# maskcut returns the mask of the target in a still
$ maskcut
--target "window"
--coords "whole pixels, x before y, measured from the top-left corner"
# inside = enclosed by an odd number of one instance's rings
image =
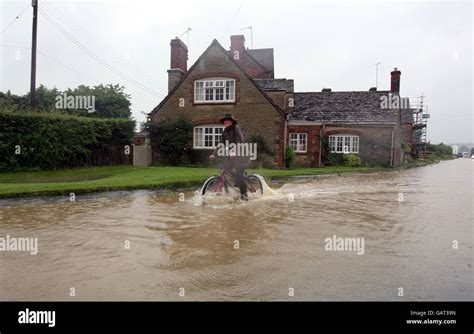
[[[351,135],[333,135],[329,137],[329,145],[331,153],[359,153],[359,136]]]
[[[193,147],[197,149],[208,149],[206,148],[212,149],[216,147],[219,143],[221,139],[221,135],[223,131],[224,127],[220,125],[209,125],[203,126],[194,127],[194,143]]]
[[[301,153],[305,153],[307,150],[307,134],[305,133],[290,133],[290,147],[296,152]]]
[[[217,79],[209,79],[199,80],[195,81],[194,98],[195,103],[206,103],[235,102],[235,79],[215,78]]]
[[[202,101],[204,100],[203,91],[204,93],[203,86],[204,82],[202,81],[196,81],[195,86],[195,101]]]

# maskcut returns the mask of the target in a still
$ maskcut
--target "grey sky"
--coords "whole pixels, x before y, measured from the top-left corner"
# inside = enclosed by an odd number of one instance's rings
[[[121,83],[132,97],[133,116],[138,120],[145,120],[140,111],[149,112],[162,98],[149,93],[150,89],[164,96],[167,92],[167,72],[170,54],[169,40],[185,32],[188,27],[192,28],[189,38],[189,68],[215,37],[228,50],[231,34],[246,34],[246,45],[250,48],[250,32],[242,29],[252,24],[254,31],[254,48],[275,48],[275,77],[295,79],[295,91],[320,91],[324,86],[337,90],[366,90],[375,85],[375,63],[379,62],[379,89],[389,89],[390,72],[395,66],[401,70],[401,93],[405,96],[417,96],[424,93],[431,117],[428,127],[428,138],[433,142],[457,143],[474,142],[472,109],[473,81],[472,56],[473,6],[471,1],[457,2],[412,2],[352,1],[348,2],[235,0],[231,1],[142,1],[138,0],[118,1],[51,1],[39,0],[44,13],[39,16],[37,84],[63,89],[81,84]],[[0,32],[23,10],[28,8],[6,31],[0,34],[0,90],[24,95],[29,89],[31,32],[31,0],[1,1]],[[47,15],[81,43],[123,74],[120,76],[111,72],[68,39],[46,19]],[[140,89],[123,79],[124,75],[138,82]],[[99,45],[90,41],[97,40]]]

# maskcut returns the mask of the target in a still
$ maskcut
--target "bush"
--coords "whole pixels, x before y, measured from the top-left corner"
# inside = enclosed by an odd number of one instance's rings
[[[361,160],[359,156],[355,154],[353,154],[331,153],[327,155],[326,160],[326,165],[333,166],[337,166],[358,167],[362,165],[362,164]]]
[[[409,154],[412,152],[412,148],[410,144],[404,140],[403,142],[402,140],[401,147],[403,152]]]
[[[357,167],[361,166],[361,160],[359,156],[355,154],[343,154],[344,166],[349,167]]]
[[[295,166],[296,154],[294,150],[290,147],[289,146],[286,148],[285,155],[285,167],[290,168],[290,169],[294,167]]]
[[[344,165],[344,155],[339,153],[330,153],[326,155],[325,164],[325,165],[334,166],[340,166]]]
[[[427,143],[426,146],[426,150],[428,151],[435,152],[438,157],[442,158],[447,157],[451,157],[452,155],[452,147],[448,145],[441,143],[437,145],[429,143]]]
[[[193,125],[187,120],[183,118],[175,120],[165,120],[161,121],[157,124],[150,124],[149,127],[150,139],[154,149],[159,155],[161,164],[178,165],[189,163],[195,163],[194,159],[198,157],[192,151],[192,135]]]
[[[130,144],[134,133],[135,121],[128,119],[102,119],[44,113],[14,112],[0,112],[0,170],[37,170],[56,169],[66,167],[77,167],[89,165],[96,160],[93,152],[110,152],[119,146]]]

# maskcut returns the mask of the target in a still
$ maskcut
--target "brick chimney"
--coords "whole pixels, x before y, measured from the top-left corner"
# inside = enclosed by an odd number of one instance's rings
[[[230,50],[232,51],[237,50],[241,50],[245,49],[245,39],[244,35],[232,35],[231,38],[231,45]]]
[[[397,94],[400,90],[400,81],[401,71],[400,71],[395,67],[393,71],[391,73],[391,92],[397,92]]]
[[[187,70],[188,50],[186,45],[177,37],[175,39],[171,40],[170,47],[171,45],[171,60],[170,69],[174,69],[178,68],[186,72]]]
[[[168,71],[168,92],[172,90],[175,86],[182,78],[187,70],[188,50],[186,45],[177,37],[171,40],[170,44],[171,48],[170,67]]]

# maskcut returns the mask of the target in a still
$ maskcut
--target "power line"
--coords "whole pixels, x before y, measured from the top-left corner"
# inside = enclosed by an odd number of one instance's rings
[[[140,89],[147,92],[152,95],[158,98],[162,97],[160,93],[153,90],[133,79],[105,61],[105,60],[98,56],[86,46],[78,40],[68,32],[57,22],[49,15],[44,10],[40,9],[41,13],[49,23],[53,25],[57,29],[69,40],[73,43],[92,58],[105,67],[110,71]]]
[[[233,23],[238,15],[241,9],[245,2],[245,0],[242,0],[241,4],[240,5],[235,13],[233,17],[227,26],[227,27],[224,32],[221,36],[220,38],[222,39],[228,31],[230,27]]]
[[[226,29],[224,31],[220,36],[219,39],[222,40],[225,35],[228,31],[230,27],[233,23],[239,13],[245,2],[245,0],[242,0],[238,8],[234,14],[232,18],[229,22]],[[205,44],[202,44],[201,49],[204,49],[205,46],[208,45],[208,42],[205,42]]]
[[[101,81],[82,72],[62,62],[39,50],[38,49],[38,54],[71,70],[72,71],[77,73],[96,82],[96,83],[101,84]],[[19,49],[31,50],[31,47],[20,46],[16,45],[6,44],[1,44],[0,42],[0,47],[7,47]],[[150,104],[143,100],[135,97],[130,98],[134,101],[129,101],[133,104],[138,102],[145,105]]]
[[[58,60],[50,56],[39,50],[38,49],[38,53],[42,56],[67,68],[74,72],[75,72],[96,82],[96,83],[100,83],[100,81],[88,75],[83,73],[76,69],[66,64],[65,64]],[[0,46],[7,47],[9,47],[19,49],[31,50],[31,48],[14,45],[4,44],[0,44]]]
[[[95,36],[90,33],[80,25],[76,23],[71,19],[67,17],[58,9],[49,3],[45,3],[46,5],[42,9],[46,12],[59,23],[62,23],[64,26],[69,28],[87,41],[89,46],[91,44],[101,49],[101,52],[108,54],[112,59],[122,66],[128,66],[132,71],[136,71],[141,77],[146,77],[152,81],[155,80],[149,74],[137,65],[132,62],[124,57],[120,55],[117,56],[115,52],[111,51],[107,46],[99,41]],[[165,96],[162,94],[158,94],[162,97]]]
[[[154,79],[143,71],[143,69],[121,55],[117,56],[113,51],[109,50],[107,46],[99,41],[95,36],[90,33],[80,25],[76,23],[71,19],[67,17],[58,9],[49,3],[45,3],[48,5],[41,8],[46,12],[49,13],[50,17],[62,22],[66,26],[85,39],[88,43],[99,47],[103,52],[109,55],[121,66],[128,65],[130,69],[136,71],[140,76],[144,76],[154,80]],[[137,99],[135,96],[133,104],[140,103],[144,105],[147,105],[151,103],[146,103],[141,99]],[[129,77],[134,81],[147,88],[145,90],[139,87],[143,91],[150,94],[148,87]],[[165,96],[156,91],[152,90],[153,92],[159,94],[161,99]],[[143,96],[139,91],[134,95]],[[120,76],[120,74],[113,72],[116,74]],[[156,97],[153,93],[152,95]],[[92,50],[88,49],[92,52]]]
[[[49,15],[46,11],[42,10],[42,13],[48,21],[50,23],[63,34],[63,35],[91,57],[112,72],[140,89],[141,89],[156,97],[161,98],[162,94],[144,85],[125,74],[109,63],[104,59],[98,56],[95,52],[90,49],[62,27],[62,25]]]
[[[8,30],[21,16],[29,7],[29,5],[28,5],[11,21],[0,33],[1,34],[2,34]]]

